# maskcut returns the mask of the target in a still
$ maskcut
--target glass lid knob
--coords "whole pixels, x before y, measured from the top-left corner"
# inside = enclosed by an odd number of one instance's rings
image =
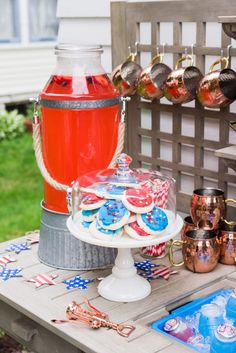
[[[122,153],[117,157],[116,161],[118,165],[118,167],[115,173],[113,174],[112,181],[120,182],[121,183],[125,182],[132,183],[136,183],[136,180],[134,176],[134,172],[130,169],[129,165],[132,161],[132,158],[128,155],[124,153]]]

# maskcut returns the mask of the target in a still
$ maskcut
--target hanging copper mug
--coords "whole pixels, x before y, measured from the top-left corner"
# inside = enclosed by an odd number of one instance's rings
[[[164,96],[163,88],[169,74],[170,74],[171,70],[167,65],[163,63],[163,54],[157,54],[152,60],[150,64],[147,68],[143,70],[140,76],[136,93],[142,97],[149,100],[159,99]]]
[[[224,107],[228,105],[233,102],[236,98],[236,73],[232,69],[228,68],[229,62],[229,57],[222,57],[211,65],[209,69],[209,73],[203,77],[199,84],[197,92],[197,97],[199,101],[204,107],[213,108],[219,108]],[[223,70],[214,70],[215,65],[222,64],[223,62],[225,66]]]
[[[175,240],[170,242],[169,258],[171,265],[176,266],[181,266],[184,264],[189,270],[193,272],[204,273],[212,271],[216,266],[218,262],[220,251],[219,245],[216,232],[212,230],[194,229],[186,232],[184,240]],[[179,263],[176,263],[173,258],[173,250],[174,246],[180,247],[182,246],[183,261]]]
[[[177,61],[175,66],[175,70],[170,73],[165,84],[164,90],[164,94],[167,99],[173,103],[176,104],[186,103],[196,98],[196,91],[199,83],[202,77],[202,73],[200,71],[197,67],[193,66],[193,55],[185,55]],[[186,60],[190,60],[190,66],[184,67],[179,67],[180,64]]]
[[[219,261],[224,264],[231,265],[236,265],[236,223],[234,222],[227,222],[227,223],[224,221],[220,223],[220,229],[218,237],[220,246],[220,257]]]
[[[139,78],[142,71],[142,70],[141,66],[137,63],[135,61],[137,54],[137,43],[138,45],[137,41],[135,44],[136,48],[136,52],[134,53],[130,53],[125,62],[115,68],[112,73],[112,81],[116,89],[124,96],[131,95],[135,94],[138,83]]]
[[[225,217],[226,207],[226,202],[223,190],[219,189],[211,188],[203,188],[194,190],[191,200],[191,204],[190,211],[193,221],[196,227],[200,228],[209,229],[218,229],[219,223],[220,220]]]

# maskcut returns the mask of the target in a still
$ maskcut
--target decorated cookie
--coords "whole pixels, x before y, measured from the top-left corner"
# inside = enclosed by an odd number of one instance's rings
[[[155,238],[155,235],[150,235],[150,233],[145,232],[138,224],[136,221],[135,222],[129,223],[129,224],[125,226],[125,232],[131,237],[135,239],[141,240],[148,239],[146,238],[151,239]]]
[[[127,223],[128,223],[128,224],[136,221],[137,217],[135,213],[134,212],[130,212],[130,216]]]
[[[89,222],[91,222],[95,220],[98,213],[99,209],[94,209],[92,210],[81,210],[79,213],[79,217],[80,217],[82,221]]]
[[[106,193],[105,197],[109,196],[107,197],[110,199],[117,198],[117,196],[122,195],[123,195],[125,191],[127,188],[124,186],[118,185],[108,184],[106,188]]]
[[[153,198],[146,188],[143,189],[131,188],[127,190],[126,190],[124,195],[123,202],[127,209],[135,213],[141,214],[142,213],[146,213],[152,210],[153,206],[154,208]]]
[[[155,206],[154,207],[150,212],[149,212],[145,214],[138,214],[137,217],[137,221],[140,227],[146,232],[153,235],[156,235],[163,231],[167,226],[168,224],[168,219],[166,214],[162,209]]]
[[[105,201],[103,198],[99,197],[95,194],[91,193],[87,193],[82,199],[82,201],[80,205],[80,208],[84,210],[91,210],[100,208],[105,202]]]
[[[82,221],[81,224],[83,227],[84,228],[88,230],[91,224],[91,222]]]
[[[88,222],[84,221],[80,218],[78,218],[76,222],[77,225],[80,230],[87,232],[89,232],[89,228],[92,222]]]
[[[122,201],[118,200],[107,200],[107,201],[99,210],[97,218],[99,224],[102,228],[106,229],[115,230],[120,228],[126,224],[127,224],[128,220],[130,216],[130,212],[126,209]]]
[[[96,219],[94,222],[92,222],[89,228],[90,233],[96,237],[96,238],[104,240],[111,240],[111,241],[121,237],[123,233],[123,228],[121,228],[114,230],[109,229],[105,229],[102,227],[100,225],[97,221]]]

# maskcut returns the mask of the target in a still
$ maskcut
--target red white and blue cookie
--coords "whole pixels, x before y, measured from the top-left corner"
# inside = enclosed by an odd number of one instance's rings
[[[76,221],[76,223],[79,229],[83,230],[81,231],[89,232],[89,228],[92,222],[88,222],[84,221],[80,218]]]
[[[126,208],[122,202],[123,201],[117,200],[107,200],[107,201],[99,210],[97,217],[98,222],[101,227],[105,229],[115,230],[120,228],[126,224],[127,224],[130,216],[130,213]]]
[[[131,188],[127,190],[126,189],[124,196],[122,200],[127,209],[135,213],[146,213],[150,211],[151,211],[154,206],[153,198],[151,194],[149,193],[147,189],[143,189]]]
[[[124,228],[126,233],[131,237],[135,239],[141,240],[148,239],[152,239],[156,237],[155,235],[150,235],[150,233],[145,232],[138,224],[136,221],[131,223],[130,223],[125,226]]]
[[[164,231],[168,224],[168,218],[166,214],[162,209],[155,206],[154,207],[150,212],[143,214],[138,214],[137,217],[137,222],[142,229],[146,232],[153,235],[157,235],[162,232]]]
[[[109,240],[111,241],[121,237],[123,233],[123,228],[115,229],[116,230],[106,229],[100,226],[96,219],[94,222],[92,222],[89,228],[90,233],[95,237],[99,239],[105,240]]]
[[[128,224],[136,221],[137,217],[135,213],[134,212],[130,212],[130,216],[127,223],[128,223]]]
[[[109,199],[115,199],[120,196],[124,194],[124,192],[128,189],[124,186],[118,185],[108,184],[106,188],[106,194],[104,196]]]
[[[80,208],[84,210],[91,210],[99,208],[107,201],[100,197],[99,198],[96,194],[90,193],[86,193],[88,194],[85,194],[81,201]]]
[[[95,220],[97,216],[99,209],[94,209],[90,210],[83,210],[79,211],[79,218],[83,221],[87,222],[91,222]]]

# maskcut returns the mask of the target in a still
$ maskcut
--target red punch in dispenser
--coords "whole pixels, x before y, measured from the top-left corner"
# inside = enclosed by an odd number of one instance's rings
[[[121,99],[101,65],[101,58],[102,48],[98,46],[91,47],[62,44],[57,46],[55,51],[57,58],[57,63],[55,71],[42,91],[36,104],[40,105],[40,117],[37,116],[37,108],[35,112],[33,127],[34,146],[38,164],[44,179],[44,199],[42,203],[42,216],[40,232],[39,257],[42,262],[57,268],[76,269],[89,269],[103,267],[114,262],[114,249],[104,249],[84,243],[74,238],[67,230],[66,223],[68,216],[68,209],[66,203],[66,190],[71,186],[71,182],[81,175],[90,171],[107,168],[121,151],[123,147],[124,129],[120,111],[120,103]]]

